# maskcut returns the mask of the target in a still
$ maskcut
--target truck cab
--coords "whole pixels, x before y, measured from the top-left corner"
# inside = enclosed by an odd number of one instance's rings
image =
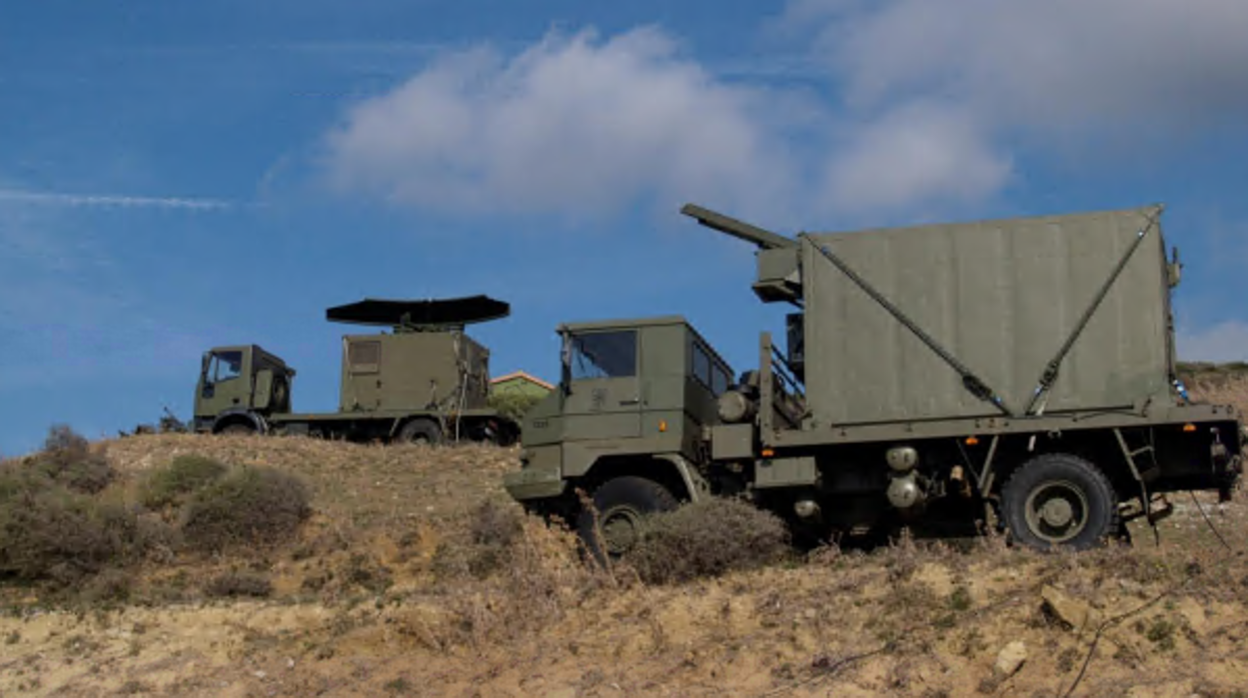
[[[505,486],[513,496],[534,510],[577,517],[577,489],[593,494],[603,527],[608,533],[608,547],[626,547],[630,531],[640,515],[692,499],[696,492],[711,489],[698,468],[706,462],[704,430],[719,423],[717,401],[734,385],[732,368],[683,316],[563,324],[557,330],[562,339],[561,376],[558,387],[526,414],[522,426],[522,469],[507,476]]]
[[[237,432],[262,430],[260,417],[289,412],[291,408],[290,389],[295,372],[281,358],[257,345],[238,345],[212,348],[203,354],[200,373],[195,392],[193,429],[202,432]]]

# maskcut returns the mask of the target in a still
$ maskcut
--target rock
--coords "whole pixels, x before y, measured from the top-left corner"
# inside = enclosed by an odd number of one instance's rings
[[[1070,598],[1056,588],[1046,585],[1041,592],[1042,602],[1042,610],[1059,621],[1069,629],[1081,631],[1097,621],[1099,614],[1086,603]]]
[[[1016,673],[1025,661],[1027,656],[1025,645],[1020,641],[1014,641],[1005,646],[999,653],[994,668],[995,673],[1004,678],[1011,676]]]
[[[575,688],[571,687],[564,687],[548,691],[544,694],[544,698],[577,698],[577,692]]]

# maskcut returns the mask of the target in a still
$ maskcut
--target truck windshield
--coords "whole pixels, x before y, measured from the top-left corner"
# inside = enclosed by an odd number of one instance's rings
[[[217,383],[241,376],[241,372],[243,356],[241,351],[222,351],[213,353],[206,378],[211,383]]]
[[[636,331],[623,331],[600,332],[572,336],[571,340],[570,373],[573,380],[626,377],[634,376],[636,372]]]

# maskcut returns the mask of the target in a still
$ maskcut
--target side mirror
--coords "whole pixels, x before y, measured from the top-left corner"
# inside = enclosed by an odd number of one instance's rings
[[[571,361],[572,347],[570,335],[565,333],[562,337],[561,360],[561,372],[559,386],[561,393],[565,396],[571,393],[570,385],[571,379]]]
[[[1172,258],[1167,267],[1167,280],[1170,288],[1174,288],[1180,283],[1182,266],[1179,259],[1179,253],[1176,246],[1172,250]]]

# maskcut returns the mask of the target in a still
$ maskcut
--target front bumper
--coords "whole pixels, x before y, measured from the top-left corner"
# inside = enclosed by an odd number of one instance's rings
[[[532,452],[526,451],[521,458],[523,464],[521,470],[509,472],[504,475],[504,487],[512,498],[520,501],[561,497],[567,487],[567,482],[563,479],[560,465],[558,459],[534,458]]]

